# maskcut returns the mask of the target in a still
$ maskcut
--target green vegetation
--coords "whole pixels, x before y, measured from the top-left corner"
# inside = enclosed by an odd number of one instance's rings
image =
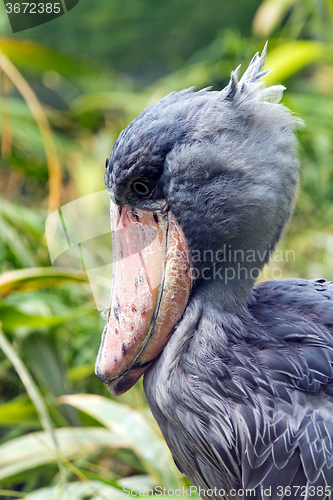
[[[278,277],[275,268],[281,269],[282,277],[333,278],[333,8],[330,0],[266,0],[260,5],[258,1],[212,2],[214,8],[208,9],[207,2],[131,0],[96,2],[96,10],[91,14],[83,1],[67,15],[43,26],[12,36],[1,20],[4,37],[0,37],[0,334],[0,499],[25,498],[29,500],[123,499],[123,486],[137,491],[160,486],[175,489],[190,484],[177,470],[146,404],[141,382],[120,398],[113,399],[93,372],[104,321],[96,307],[86,273],[60,272],[52,268],[45,238],[45,220],[49,212],[77,198],[103,189],[104,163],[119,132],[145,107],[168,93],[188,86],[221,88],[227,83],[231,71],[241,63],[243,70],[254,53],[262,50],[265,40],[269,39],[267,66],[276,69],[266,77],[267,84],[282,83],[289,87],[283,102],[307,123],[299,133],[302,176],[299,197],[290,227],[279,249],[295,251],[295,260],[274,261],[262,279]]]

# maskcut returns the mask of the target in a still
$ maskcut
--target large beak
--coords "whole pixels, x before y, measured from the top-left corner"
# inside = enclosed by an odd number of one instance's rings
[[[120,395],[132,387],[160,353],[172,334],[174,327],[181,317],[187,304],[192,284],[189,255],[186,240],[180,227],[165,205],[158,210],[150,210],[134,208],[127,204],[119,207],[111,201],[111,225],[113,245],[113,277],[108,321],[103,333],[102,341],[96,363],[96,373],[108,386],[109,392],[114,395]]]

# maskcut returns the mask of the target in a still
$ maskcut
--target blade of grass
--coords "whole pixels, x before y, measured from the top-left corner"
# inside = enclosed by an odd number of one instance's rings
[[[155,479],[157,484],[162,484],[170,488],[177,488],[181,483],[178,473],[175,467],[170,453],[165,443],[160,436],[156,434],[154,429],[149,422],[142,414],[126,405],[109,400],[101,396],[88,394],[75,394],[62,396],[58,398],[60,403],[67,403],[87,413],[118,435],[128,439],[131,444],[131,447],[144,466],[145,470]]]
[[[0,295],[7,295],[14,291],[35,290],[37,289],[54,287],[69,282],[83,283],[87,282],[87,276],[83,273],[73,273],[69,268],[68,273],[61,273],[50,267],[41,267],[39,268],[31,268],[14,270],[3,273],[0,277]]]
[[[99,66],[87,61],[83,62],[77,57],[72,57],[48,48],[25,37],[22,39],[10,37],[0,36],[0,50],[21,70],[26,71],[32,74],[40,76],[47,71],[54,71],[72,82],[76,82],[83,78],[94,78],[101,77],[101,70]]]
[[[12,136],[11,117],[9,111],[8,94],[11,89],[12,84],[8,78],[2,73],[0,73],[1,83],[1,103],[2,125],[1,156],[4,158],[9,158],[11,154],[12,150]]]
[[[54,431],[47,409],[39,390],[26,367],[2,331],[1,321],[0,323],[0,347],[11,362],[16,370],[34,405],[43,428],[50,436],[58,455],[60,455],[58,443]],[[58,465],[61,476],[60,490],[62,490],[66,483],[66,479],[65,470],[62,462],[58,459]]]
[[[30,400],[26,395],[22,395],[24,396],[19,396],[13,400],[9,402],[0,404],[0,426],[15,426],[19,425],[22,427],[27,427],[30,429],[38,426],[38,423],[35,409]]]
[[[18,492],[16,491],[8,490],[4,490],[0,489],[0,496],[7,496],[14,497],[18,500]],[[26,496],[26,493],[20,492],[20,496],[22,497]]]
[[[85,499],[94,500],[99,500],[103,499],[112,500],[124,500],[125,497],[124,492],[114,488],[99,481],[93,481],[94,490],[91,486],[79,481],[76,481],[68,484],[65,491],[65,500],[81,500]],[[27,500],[58,500],[54,486],[45,487],[28,494],[26,497]]]
[[[37,261],[35,256],[29,246],[24,243],[17,230],[3,219],[0,218],[0,230],[1,238],[5,244],[9,247],[12,253],[20,264],[27,267],[33,267],[37,265]]]
[[[18,475],[25,478],[29,476],[33,471],[48,464],[56,464],[59,456],[55,450],[49,433],[41,430],[10,439],[0,445],[0,485],[5,481]],[[54,430],[59,448],[61,460],[70,460],[68,461],[87,459],[91,456],[104,451],[113,452],[120,449],[127,448],[130,444],[126,438],[119,437],[105,428],[101,427],[61,427]]]
[[[44,146],[47,162],[49,174],[49,194],[48,209],[50,213],[59,208],[60,204],[61,189],[62,183],[62,176],[60,164],[53,138],[52,131],[43,108],[38,100],[36,95],[28,83],[22,75],[0,49],[0,67],[2,70],[13,83],[22,95],[35,119],[40,131]]]
[[[57,451],[57,459],[59,464],[59,461],[62,465],[66,467],[84,483],[89,487],[97,494],[99,493],[97,488],[95,487],[93,483],[86,475],[82,470],[77,467],[65,457],[62,455]],[[108,498],[101,494],[101,498],[104,500],[109,500]],[[51,448],[51,452],[53,451]]]

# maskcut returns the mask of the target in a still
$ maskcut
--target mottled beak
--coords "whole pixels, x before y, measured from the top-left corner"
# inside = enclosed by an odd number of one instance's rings
[[[120,207],[111,202],[111,224],[113,248],[113,273],[110,306],[107,325],[104,330],[96,364],[96,373],[108,386],[109,392],[114,395],[120,395],[132,387],[160,353],[172,334],[174,327],[181,317],[187,304],[192,285],[189,255],[186,240],[180,227],[164,202],[158,210],[135,208],[127,204]]]

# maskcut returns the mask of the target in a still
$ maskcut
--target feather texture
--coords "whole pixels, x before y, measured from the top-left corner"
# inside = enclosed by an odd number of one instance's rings
[[[237,342],[233,334],[233,322],[238,320],[229,315],[220,315],[219,327],[224,330],[226,342],[216,337],[214,346],[199,342],[216,324],[211,321],[212,313],[209,305],[191,304],[201,311],[194,334],[188,332],[186,344],[179,350],[179,338],[176,331],[159,359],[145,377],[145,389],[152,411],[177,462],[194,484],[226,490],[255,489],[255,498],[264,498],[263,490],[271,489],[272,494],[269,498],[285,498],[277,493],[284,491],[288,497],[288,486],[294,491],[292,498],[302,499],[306,488],[313,487],[313,492],[322,492],[333,484],[333,371],[333,284],[321,281],[285,280],[255,285],[251,303],[241,317],[242,343]],[[311,495],[314,499],[325,498],[324,493]],[[205,422],[204,433],[199,422],[202,418]],[[193,366],[189,369],[187,358],[191,358]],[[177,391],[178,386],[183,387],[180,396]],[[182,346],[185,338],[181,332]]]

